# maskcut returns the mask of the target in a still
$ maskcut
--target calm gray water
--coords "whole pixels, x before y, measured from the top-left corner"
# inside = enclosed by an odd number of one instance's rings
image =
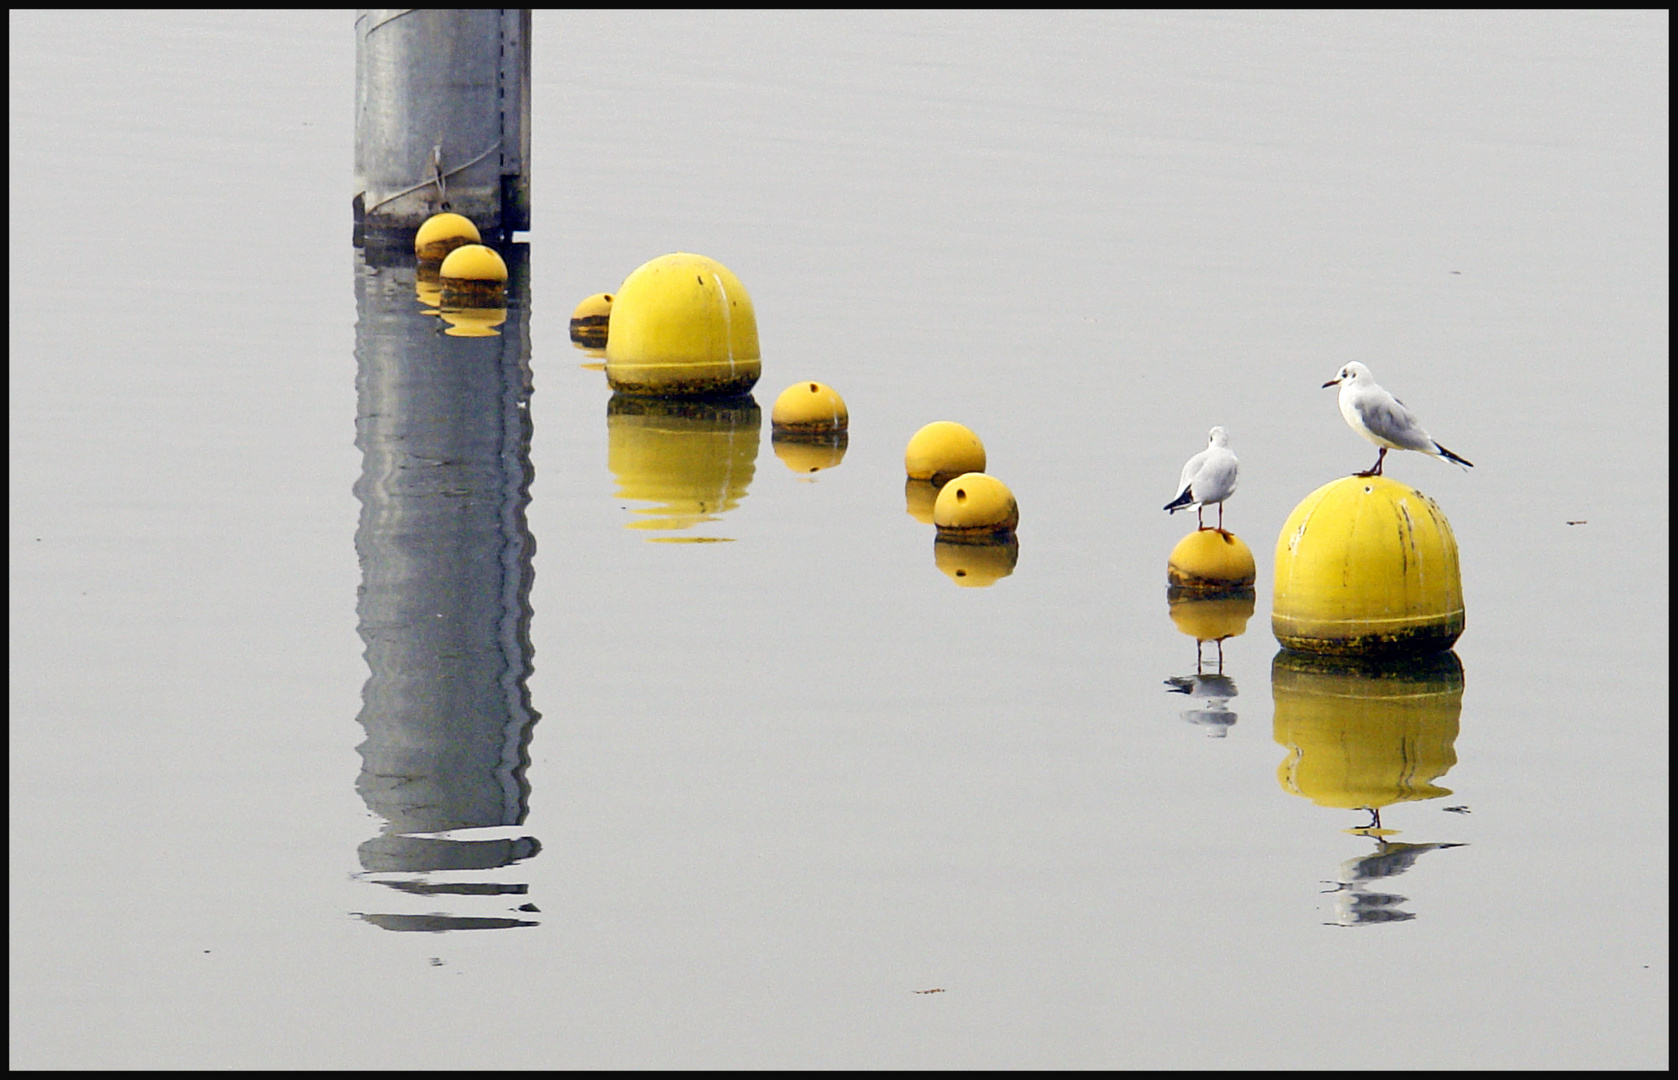
[[[350,242],[353,40],[349,13],[11,13],[11,1063],[18,1067],[782,1067],[1665,1068],[1668,1058],[1668,17],[1664,14],[538,14],[532,217],[520,302],[498,339],[452,338],[413,302],[411,270],[364,266]],[[1451,672],[1408,683],[1321,683],[1278,664],[1269,619],[1275,536],[1300,498],[1371,460],[1319,385],[1356,358],[1476,468],[1390,454],[1386,472],[1438,501],[1460,542],[1468,623]],[[845,395],[853,419],[843,463],[812,475],[782,465],[760,414],[659,418],[623,410],[565,333],[572,306],[677,249],[722,260],[752,292],[765,353],[760,412],[791,382],[819,378]],[[1223,682],[1193,682],[1196,643],[1168,615],[1164,562],[1189,525],[1159,511],[1211,424],[1228,427],[1243,473],[1226,520],[1258,556],[1256,612],[1224,646]],[[972,426],[1022,507],[1016,566],[987,588],[959,588],[903,500],[903,445],[935,418]]]

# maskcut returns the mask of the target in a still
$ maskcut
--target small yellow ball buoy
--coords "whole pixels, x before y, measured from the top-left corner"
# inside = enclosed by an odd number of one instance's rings
[[[987,538],[999,533],[1013,532],[1018,520],[1017,502],[1007,486],[997,479],[981,472],[969,472],[958,476],[946,483],[939,493],[933,508],[933,524],[937,527],[940,539],[959,539],[963,537]]]
[[[1256,579],[1255,559],[1249,547],[1234,533],[1208,528],[1188,533],[1175,547],[1168,558],[1168,580],[1170,585],[1201,595],[1252,587]]]
[[[804,381],[790,386],[778,396],[772,408],[771,419],[773,429],[780,433],[829,433],[846,431],[848,424],[848,410],[842,398],[828,386],[814,381]]]
[[[481,242],[481,235],[472,221],[459,214],[446,212],[434,215],[426,220],[416,232],[414,242],[415,254],[421,260],[427,262],[440,262],[452,251],[466,244],[475,244]]]
[[[603,349],[608,341],[610,315],[614,297],[608,293],[597,293],[586,298],[577,305],[572,314],[569,327],[570,337],[573,342],[586,348]]]
[[[1304,652],[1344,656],[1391,656],[1418,655],[1450,649],[1466,627],[1457,546],[1449,524],[1440,508],[1420,492],[1385,476],[1347,476],[1315,490],[1296,507],[1283,526],[1275,551],[1273,633],[1285,648]]]
[[[964,473],[982,473],[986,465],[986,455],[983,445],[975,434],[965,426],[951,421],[935,421],[924,426],[911,437],[905,451],[905,464],[908,476],[913,479],[929,480],[937,484]]]
[[[443,305],[450,307],[504,307],[504,293],[509,271],[500,254],[492,248],[479,244],[466,244],[449,253],[439,269]]]
[[[747,291],[733,273],[717,261],[692,253],[673,253],[648,261],[629,275],[616,293],[607,344],[606,372],[610,386],[619,393],[676,397],[729,397],[748,394],[762,373],[755,311]]]

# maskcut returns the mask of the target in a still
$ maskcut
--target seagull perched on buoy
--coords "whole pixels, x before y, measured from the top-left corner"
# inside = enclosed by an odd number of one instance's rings
[[[1201,516],[1205,505],[1217,504],[1219,511],[1218,531],[1223,532],[1222,521],[1223,502],[1235,492],[1238,469],[1237,457],[1228,449],[1228,439],[1224,428],[1220,426],[1210,429],[1208,447],[1195,455],[1184,465],[1178,485],[1179,494],[1163,508],[1173,515],[1179,509],[1196,507],[1198,528],[1207,529]]]
[[[1377,384],[1366,366],[1354,361],[1343,366],[1335,379],[1323,384],[1323,388],[1338,386],[1338,407],[1347,424],[1360,435],[1380,448],[1376,463],[1368,470],[1353,474],[1357,476],[1381,476],[1385,454],[1391,449],[1413,450],[1471,467],[1471,463],[1432,439],[1409,410],[1389,392]]]

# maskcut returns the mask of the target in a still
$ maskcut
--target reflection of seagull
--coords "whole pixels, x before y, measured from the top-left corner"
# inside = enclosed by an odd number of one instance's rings
[[[1187,694],[1193,697],[1206,699],[1204,708],[1187,710],[1179,714],[1182,720],[1208,729],[1208,736],[1214,738],[1225,737],[1230,726],[1237,722],[1238,715],[1227,707],[1228,700],[1239,694],[1233,678],[1221,675],[1196,674],[1191,676],[1169,677],[1165,682],[1171,689],[1167,692]]]
[[[1382,475],[1382,466],[1388,449],[1414,450],[1472,467],[1471,463],[1434,441],[1420,425],[1415,416],[1397,399],[1374,381],[1368,368],[1355,360],[1343,366],[1335,379],[1323,384],[1323,388],[1339,385],[1338,406],[1343,417],[1353,430],[1380,448],[1377,462],[1368,470],[1353,475],[1359,476]]]
[[[1420,856],[1430,851],[1446,849],[1464,845],[1457,843],[1404,844],[1378,841],[1376,851],[1369,855],[1346,860],[1340,865],[1339,882],[1326,892],[1336,895],[1337,919],[1331,925],[1352,926],[1413,920],[1414,914],[1400,910],[1398,906],[1406,901],[1405,897],[1395,894],[1369,891],[1367,882],[1396,877],[1411,868]]]
[[[1202,516],[1204,505],[1217,504],[1219,511],[1218,531],[1222,531],[1223,502],[1235,492],[1238,469],[1237,457],[1228,449],[1227,434],[1221,426],[1210,429],[1208,447],[1190,458],[1184,467],[1178,485],[1178,495],[1163,508],[1173,514],[1178,510],[1193,506],[1197,509],[1197,522],[1200,529],[1206,529]]]
[[[1341,881],[1348,883],[1394,877],[1410,869],[1420,856],[1430,851],[1447,849],[1466,845],[1454,842],[1418,844],[1378,842],[1376,853],[1342,862]]]
[[[1194,697],[1228,699],[1239,695],[1233,678],[1219,674],[1197,674],[1192,676],[1180,676],[1168,678],[1165,683],[1173,688],[1167,692],[1187,694]]]
[[[1226,707],[1223,699],[1213,699],[1207,702],[1209,707],[1205,709],[1184,711],[1179,716],[1186,722],[1207,728],[1209,738],[1225,738],[1229,728],[1238,721],[1238,715]]]

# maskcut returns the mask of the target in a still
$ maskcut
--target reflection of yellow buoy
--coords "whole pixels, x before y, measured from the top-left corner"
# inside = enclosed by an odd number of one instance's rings
[[[634,511],[642,517],[627,527],[654,530],[681,530],[719,518],[744,498],[754,473],[762,411],[751,397],[715,402],[666,400],[613,394],[607,407],[608,467],[617,482],[619,497],[652,504]]]
[[[963,473],[982,473],[986,465],[985,449],[977,436],[963,425],[949,421],[938,421],[925,425],[911,437],[905,452],[905,463],[908,477],[929,480],[936,484]]]
[[[1356,660],[1317,656],[1282,650],[1273,661],[1274,739],[1289,751],[1277,774],[1283,789],[1326,807],[1377,811],[1392,803],[1438,798],[1451,792],[1432,783],[1454,766],[1464,681],[1460,661],[1451,651],[1361,667]]]
[[[457,248],[444,259],[439,270],[443,306],[467,308],[496,308],[505,306],[503,298],[509,271],[500,254],[490,247],[479,244],[468,244]]]
[[[1229,590],[1217,597],[1209,598],[1204,593],[1172,587],[1168,592],[1169,615],[1178,630],[1200,642],[1219,641],[1243,634],[1256,606],[1256,594],[1253,589]]]
[[[961,587],[986,587],[1011,574],[1017,563],[1019,547],[1017,538],[1012,533],[992,536],[979,542],[948,539],[942,534],[935,540],[934,549],[935,565]]]
[[[1273,633],[1286,648],[1307,652],[1352,656],[1415,655],[1449,649],[1464,630],[1465,620],[1457,548],[1451,528],[1440,508],[1424,495],[1399,482],[1381,476],[1350,476],[1331,482],[1307,496],[1288,517],[1276,546]]]
[[[848,436],[843,432],[820,435],[791,435],[776,431],[772,438],[772,446],[777,458],[793,472],[807,474],[836,466],[843,460],[848,444]]]
[[[933,524],[933,512],[939,489],[930,480],[911,478],[906,481],[905,493],[906,511],[910,517],[924,524]]]
[[[446,308],[437,312],[440,318],[450,326],[444,332],[447,336],[468,337],[479,337],[500,336],[495,328],[505,323],[507,316],[506,308]]]
[[[467,244],[475,244],[481,242],[481,236],[475,225],[467,218],[458,214],[446,212],[434,215],[426,220],[417,231],[414,240],[415,254],[422,261],[435,263],[440,262],[452,251]]]
[[[1172,586],[1204,594],[1251,588],[1256,578],[1255,560],[1250,548],[1233,533],[1208,528],[1189,533],[1175,546],[1168,559],[1168,582]]]
[[[1018,508],[1014,497],[1005,484],[993,477],[980,472],[969,472],[956,477],[942,487],[934,504],[933,521],[941,538],[960,541],[963,537],[984,538],[995,534],[1012,532],[1018,521]]]
[[[571,340],[582,347],[593,349],[603,349],[607,345],[611,309],[614,297],[607,293],[597,293],[582,300],[574,310],[570,320],[569,329]]]
[[[721,263],[697,254],[676,253],[650,260],[629,275],[617,292],[612,306],[606,370],[609,384],[618,392],[642,395],[685,397],[723,397],[747,394],[762,372],[757,327],[751,299],[738,279]]]
[[[842,398],[829,387],[818,382],[807,381],[794,384],[779,394],[772,408],[771,420],[774,431],[791,433],[844,432],[848,425],[848,410]]]

